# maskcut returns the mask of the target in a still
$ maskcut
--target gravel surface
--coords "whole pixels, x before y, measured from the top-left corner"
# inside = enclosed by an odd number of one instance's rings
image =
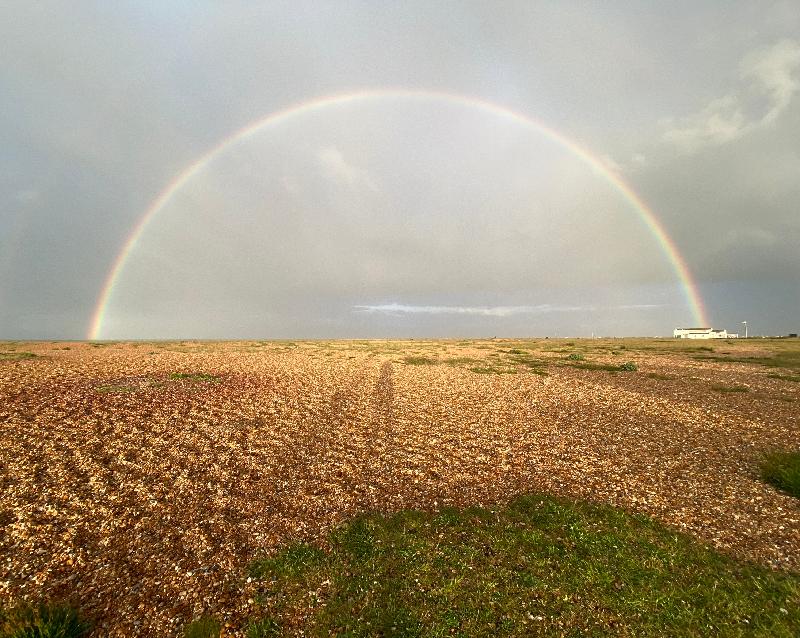
[[[247,562],[295,539],[319,540],[331,527],[361,511],[503,503],[520,492],[543,491],[604,502],[651,515],[723,551],[776,568],[800,570],[800,502],[767,486],[758,479],[758,463],[766,450],[796,448],[800,437],[800,384],[767,376],[764,366],[696,360],[686,353],[628,351],[623,358],[638,363],[639,372],[617,374],[569,367],[553,341],[530,345],[532,354],[547,362],[548,377],[531,373],[522,365],[516,374],[477,374],[467,364],[409,365],[403,359],[409,354],[489,359],[503,356],[504,341],[479,342],[259,343],[0,344],[1,353],[28,351],[37,357],[0,359],[0,601],[70,599],[96,621],[96,636],[180,636],[184,623],[207,612],[238,628],[252,606],[244,576]],[[620,363],[620,356],[592,355],[592,361]],[[748,392],[719,392],[712,387],[748,387]]]

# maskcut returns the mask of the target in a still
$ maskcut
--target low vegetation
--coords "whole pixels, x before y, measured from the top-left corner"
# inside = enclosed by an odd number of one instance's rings
[[[221,624],[213,618],[207,616],[203,616],[185,626],[184,631],[184,638],[219,638],[221,630]]]
[[[770,373],[770,374],[765,375],[770,378],[774,378],[790,382],[800,382],[800,375],[787,375],[774,373]]]
[[[712,385],[711,389],[718,392],[727,393],[745,393],[750,391],[749,387],[743,386],[732,386]]]
[[[766,456],[761,465],[761,475],[763,480],[780,490],[800,499],[800,452],[775,452]]]
[[[195,382],[217,382],[221,381],[219,376],[203,373],[173,373],[168,377],[172,380],[177,380]]]
[[[88,623],[82,619],[77,611],[68,605],[54,604],[46,604],[34,605],[22,604],[7,610],[0,608],[0,638],[80,638],[88,634],[90,627]]]
[[[490,367],[484,366],[470,368],[470,371],[479,374],[516,374],[517,370],[514,368],[507,368],[492,366]]]
[[[580,362],[566,364],[575,368],[588,370],[605,371],[615,373],[625,371],[629,372],[638,370],[638,365],[634,362],[629,361],[622,364],[608,364],[589,362]]]
[[[0,361],[16,361],[30,359],[37,357],[34,353],[22,351],[8,351],[4,352],[0,352]]]
[[[660,373],[650,372],[646,376],[653,379],[660,380],[675,380],[676,377],[672,375]]]
[[[728,362],[754,364],[771,367],[783,368],[795,371],[800,371],[800,348],[784,346],[784,348],[775,350],[766,356],[701,356],[696,358],[700,360],[709,360],[723,362]]]
[[[653,635],[795,636],[800,630],[800,576],[735,562],[643,516],[632,516],[614,508],[535,495],[519,498],[507,507],[494,510],[475,508],[427,513],[407,510],[391,516],[370,515],[360,517],[329,535],[329,551],[305,544],[292,545],[273,557],[252,562],[249,574],[259,587],[260,618],[251,625],[250,636],[280,635],[281,630],[294,635],[402,636]]]
[[[433,358],[422,356],[406,356],[403,360],[406,364],[411,365],[436,365],[437,361]]]

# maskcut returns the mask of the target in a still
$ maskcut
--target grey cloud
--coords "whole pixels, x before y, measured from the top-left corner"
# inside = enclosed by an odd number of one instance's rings
[[[567,312],[587,309],[583,307],[555,306],[547,304],[535,306],[499,306],[495,307],[457,306],[418,306],[395,303],[388,304],[366,305],[355,305],[353,310],[373,313],[400,314],[460,315],[468,315],[492,317],[504,317],[522,314],[535,314],[553,312]]]
[[[734,327],[742,311],[763,331],[797,331],[800,259],[800,129],[797,2],[576,3],[486,2],[377,2],[75,3],[10,1],[0,10],[0,337],[83,337],[109,269],[144,213],[162,190],[199,157],[244,126],[293,104],[336,93],[392,86],[457,93],[500,104],[547,124],[623,175],[656,215],[689,265],[718,327]],[[400,103],[371,111],[356,105],[294,120],[214,159],[153,221],[120,279],[107,321],[107,336],[379,336],[471,334],[669,334],[674,325],[691,322],[676,274],[634,209],[602,176],[542,137],[471,111]],[[463,308],[470,312],[352,311],[388,299],[405,308]],[[546,307],[573,311],[511,311]]]
[[[439,315],[467,315],[491,317],[507,317],[515,315],[531,315],[549,313],[562,313],[595,311],[599,309],[595,306],[563,306],[548,304],[529,306],[421,306],[394,303],[386,304],[364,305],[357,305],[352,308],[357,312],[380,313],[394,315],[414,315],[418,314]],[[663,304],[628,304],[616,306],[612,309],[618,310],[649,310],[663,307]]]
[[[684,153],[692,153],[707,145],[718,145],[733,141],[759,128],[773,124],[789,106],[800,85],[800,41],[785,39],[770,47],[763,47],[749,53],[740,63],[740,74],[743,84],[733,92],[714,99],[698,113],[678,120],[668,119],[661,122],[665,129],[663,139]],[[749,113],[747,103],[752,99],[766,104],[760,105],[761,113]]]

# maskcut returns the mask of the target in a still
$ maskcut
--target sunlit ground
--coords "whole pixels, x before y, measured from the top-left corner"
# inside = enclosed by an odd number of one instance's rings
[[[180,635],[186,622],[202,617],[237,631],[258,620],[264,631],[341,627],[342,618],[401,623],[409,635],[438,635],[443,627],[467,633],[491,626],[511,636],[538,626],[544,636],[571,629],[644,631],[668,621],[677,633],[717,626],[732,634],[754,622],[767,636],[796,634],[800,511],[796,497],[762,480],[761,463],[769,452],[797,450],[800,410],[800,347],[797,340],[532,340],[262,342],[0,343],[0,444],[3,448],[0,555],[0,595],[7,606],[23,600],[70,600],[94,625],[95,635]],[[330,534],[355,516],[372,510],[388,515],[410,509],[428,512],[399,519],[368,518],[364,549],[400,533],[411,553],[390,552],[353,572]],[[533,493],[612,506],[637,517],[603,509],[599,518],[567,500],[549,511],[503,508],[519,495]],[[254,572],[253,561],[298,547],[318,547],[290,573]],[[664,560],[657,577],[674,589],[653,591],[651,603],[631,594],[634,581],[656,565],[635,562],[649,553]],[[371,598],[349,593],[346,573],[362,579],[372,574],[389,574]],[[431,595],[431,600],[394,574],[405,562]],[[562,555],[577,571],[562,579],[546,562]],[[472,516],[450,509],[467,507],[496,526],[487,538]],[[317,602],[295,597],[309,577]],[[465,576],[473,570],[497,570],[499,581]],[[404,533],[409,524],[421,528],[418,547]],[[450,547],[474,559],[449,564]],[[607,570],[619,572],[621,582],[603,580]],[[728,613],[735,600],[743,601],[739,616]],[[619,540],[619,554],[610,554],[605,544]],[[698,542],[729,558],[705,554]],[[763,599],[747,588],[760,581]],[[517,599],[538,605],[516,608]],[[475,608],[495,610],[471,617]],[[672,603],[653,607],[660,596]]]

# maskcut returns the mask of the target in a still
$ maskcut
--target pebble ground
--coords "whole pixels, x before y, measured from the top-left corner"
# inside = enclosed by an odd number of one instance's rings
[[[800,502],[759,481],[758,464],[765,451],[797,448],[800,437],[800,383],[766,375],[782,371],[751,364],[698,360],[694,351],[659,342],[612,342],[543,340],[526,342],[490,340],[465,342],[24,343],[0,344],[0,601],[68,599],[95,621],[95,636],[180,636],[184,623],[203,614],[216,615],[234,636],[253,606],[245,579],[247,562],[294,540],[319,540],[333,526],[363,511],[496,504],[523,492],[545,492],[603,502],[650,515],[725,552],[778,569],[800,570]],[[635,360],[639,371],[615,373],[571,367],[565,357],[572,351],[585,352],[587,360],[608,363]],[[512,347],[539,359],[548,377],[510,359]],[[744,342],[727,346],[739,356],[767,347]],[[476,373],[474,359],[515,374]],[[410,365],[406,356],[426,356],[436,364]]]

